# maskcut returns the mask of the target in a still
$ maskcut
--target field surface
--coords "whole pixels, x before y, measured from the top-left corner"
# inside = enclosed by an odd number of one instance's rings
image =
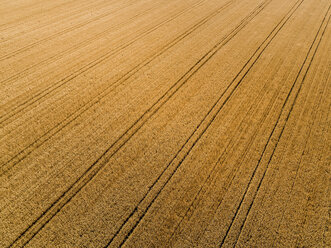
[[[331,189],[330,167],[331,161],[331,47],[330,0],[36,0],[0,0],[0,247],[291,247],[331,247],[330,219]]]

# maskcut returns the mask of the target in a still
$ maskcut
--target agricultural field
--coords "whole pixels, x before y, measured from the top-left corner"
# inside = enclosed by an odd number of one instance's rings
[[[0,0],[0,247],[259,247],[331,247],[330,221],[331,205],[331,114],[331,47],[330,0],[35,0]]]

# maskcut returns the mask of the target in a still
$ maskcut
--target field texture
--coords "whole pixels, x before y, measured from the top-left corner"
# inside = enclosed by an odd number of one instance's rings
[[[330,219],[331,207],[331,131],[331,47],[330,0],[42,0],[0,0],[0,247],[263,247],[331,247]]]

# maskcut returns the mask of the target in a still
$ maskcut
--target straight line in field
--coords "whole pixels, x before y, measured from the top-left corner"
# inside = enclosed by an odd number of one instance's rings
[[[218,52],[218,50],[226,44],[243,28],[259,13],[260,13],[271,0],[269,0],[260,5],[247,16],[242,21],[239,25],[230,32],[227,36],[223,38],[207,53],[165,93],[120,137],[117,142],[110,146],[81,176],[48,208],[22,233],[19,236],[10,246],[25,245],[74,197],[84,186],[86,186],[107,163],[112,156],[120,150],[131,137],[135,135],[148,120],[157,113],[157,112],[189,79],[203,66]]]

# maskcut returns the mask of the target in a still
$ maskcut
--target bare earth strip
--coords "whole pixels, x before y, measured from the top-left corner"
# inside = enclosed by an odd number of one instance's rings
[[[14,0],[1,3],[0,15],[0,247],[315,247],[331,247],[330,223],[331,107],[330,83],[331,79],[331,10],[329,0],[172,0],[64,1]]]

